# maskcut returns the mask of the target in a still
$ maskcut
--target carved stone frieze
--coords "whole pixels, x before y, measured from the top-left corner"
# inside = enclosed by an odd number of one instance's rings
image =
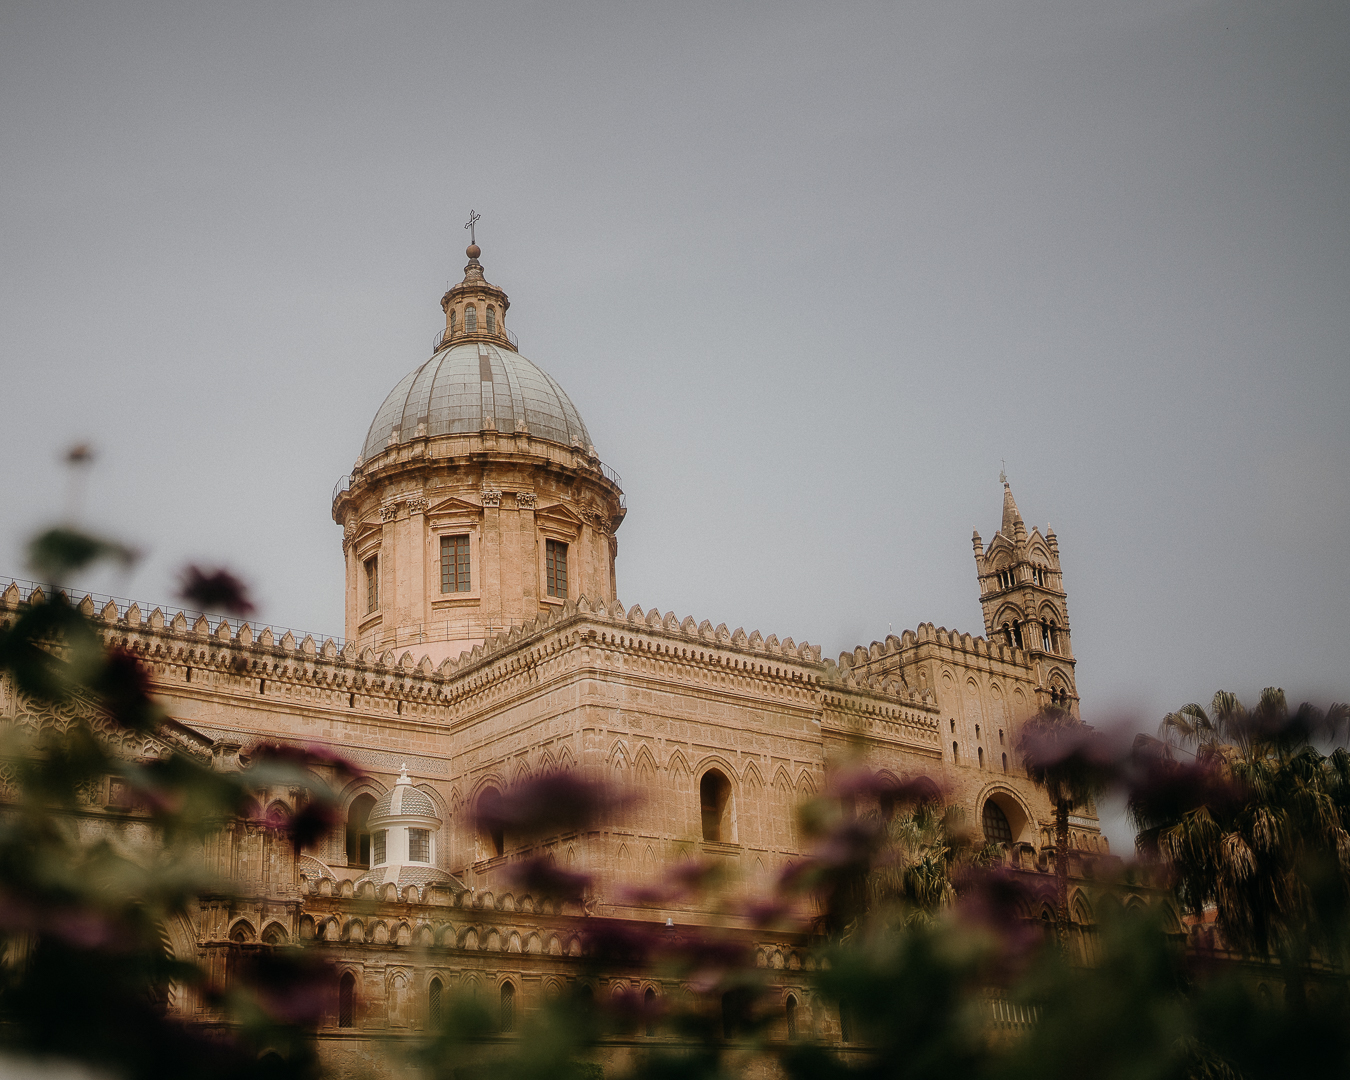
[[[129,759],[154,759],[167,757],[173,749],[207,761],[210,755],[201,748],[166,731],[167,739],[133,731],[115,722],[104,710],[88,699],[76,696],[57,702],[38,700],[21,693],[16,695],[14,725],[36,731],[53,730],[64,733],[75,725],[83,723],[116,752]]]

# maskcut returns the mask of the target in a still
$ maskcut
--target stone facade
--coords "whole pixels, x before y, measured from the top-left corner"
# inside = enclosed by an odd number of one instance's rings
[[[368,773],[342,791],[346,825],[299,857],[262,826],[240,822],[208,844],[207,858],[238,881],[245,901],[207,903],[189,923],[166,930],[175,950],[200,956],[223,978],[232,951],[313,938],[332,951],[344,980],[322,1040],[332,1062],[361,1068],[376,1042],[418,1030],[437,995],[465,987],[510,997],[515,1015],[579,979],[583,925],[601,916],[687,926],[720,918],[694,904],[637,908],[622,887],[654,881],[678,859],[718,860],[750,894],[804,851],[794,808],[824,788],[833,768],[860,760],[898,780],[928,777],[979,823],[993,804],[1008,827],[1007,859],[1050,886],[1054,852],[1049,803],[1022,772],[1013,749],[1020,720],[1054,700],[1076,709],[1074,666],[1055,533],[1027,532],[1006,485],[1003,521],[987,551],[974,542],[986,637],[926,625],[827,659],[817,646],[623,604],[617,599],[615,534],[626,512],[618,481],[583,438],[566,445],[538,429],[585,431],[563,394],[531,406],[535,373],[505,331],[506,294],[484,282],[474,247],[464,281],[445,295],[446,324],[424,402],[411,389],[380,414],[362,457],[333,498],[347,559],[345,642],[113,602],[84,605],[109,642],[142,657],[186,747],[228,770],[260,739],[328,745]],[[484,793],[556,769],[579,769],[642,794],[599,826],[531,846],[474,829],[472,810]],[[512,890],[510,863],[542,849],[597,876],[586,903],[562,908]],[[838,1018],[812,1005],[802,941],[739,929],[818,1032],[835,1032]],[[435,386],[455,348],[482,360],[454,393],[475,398],[460,414],[437,413]],[[1071,867],[1107,850],[1092,814],[1075,816]],[[617,970],[595,992],[687,993]],[[9,687],[0,706],[10,722],[48,723]],[[90,793],[90,803],[133,825],[112,790]],[[30,597],[16,584],[0,596],[0,615],[17,611]],[[508,432],[495,396],[516,395]],[[153,756],[165,749],[147,742],[125,752]],[[200,1005],[184,994],[175,1006],[193,1016]],[[477,304],[474,330],[464,328],[468,304]],[[285,806],[296,793],[269,793]],[[550,559],[566,559],[565,580]]]

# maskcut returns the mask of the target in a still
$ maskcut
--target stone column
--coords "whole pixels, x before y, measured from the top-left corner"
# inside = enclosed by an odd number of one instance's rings
[[[343,542],[345,585],[345,636],[352,640],[357,638],[361,611],[359,604],[361,569],[357,555],[355,542],[357,531],[356,523],[350,520],[345,527]]]
[[[483,507],[482,534],[482,558],[481,611],[484,622],[499,627],[503,625],[502,593],[502,538],[500,506],[502,495],[501,489],[484,487],[481,494]]]
[[[419,642],[430,637],[432,595],[428,588],[428,567],[434,564],[435,556],[430,549],[431,541],[426,528],[425,512],[428,504],[425,497],[418,495],[407,499],[408,515],[406,526],[407,541],[405,545],[406,557],[404,580],[408,592],[409,630],[418,635],[410,639]],[[420,659],[422,653],[414,649],[414,654]],[[429,581],[436,582],[438,578],[433,574]],[[435,588],[439,593],[439,584]]]
[[[535,513],[537,498],[536,493],[517,493],[518,521],[516,558],[518,562],[521,596],[520,613],[526,619],[534,617],[539,612],[539,572],[540,550]]]

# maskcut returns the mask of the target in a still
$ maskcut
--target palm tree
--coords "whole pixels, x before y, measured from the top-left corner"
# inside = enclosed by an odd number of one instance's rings
[[[926,800],[895,814],[885,825],[883,841],[868,878],[868,899],[871,906],[898,904],[903,911],[906,923],[927,920],[956,901],[957,884],[969,870],[990,865],[998,855],[995,847],[982,841],[976,842],[975,835],[965,828],[962,810],[956,806],[942,807],[937,800]]]
[[[1069,864],[1069,814],[1074,807],[1088,804],[1105,789],[1111,776],[1112,766],[1099,746],[1096,730],[1065,709],[1051,706],[1025,722],[1017,734],[1016,747],[1028,776],[1045,790],[1055,808],[1056,852],[1055,858],[1057,935],[1061,953],[1067,957],[1069,950],[1068,874]]]
[[[1291,714],[1282,689],[1267,688],[1250,711],[1231,692],[1216,692],[1208,710],[1195,703],[1164,717],[1157,741],[1143,737],[1145,776],[1132,792],[1128,809],[1140,830],[1136,845],[1171,869],[1180,901],[1196,915],[1213,903],[1217,926],[1229,946],[1256,956],[1277,955],[1284,971],[1287,999],[1297,1007],[1305,1004],[1305,973],[1314,950],[1330,959],[1344,956],[1350,906],[1350,756],[1342,746],[1325,756],[1315,744],[1342,741],[1350,714],[1345,705],[1333,705],[1324,712],[1306,703]],[[1192,747],[1193,762],[1177,759]]]

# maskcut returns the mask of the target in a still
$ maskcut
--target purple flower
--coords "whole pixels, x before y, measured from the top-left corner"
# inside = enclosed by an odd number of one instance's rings
[[[246,585],[230,571],[220,568],[208,572],[195,565],[189,565],[181,574],[180,599],[197,605],[204,610],[221,611],[241,617],[252,614],[256,607],[248,597]]]

